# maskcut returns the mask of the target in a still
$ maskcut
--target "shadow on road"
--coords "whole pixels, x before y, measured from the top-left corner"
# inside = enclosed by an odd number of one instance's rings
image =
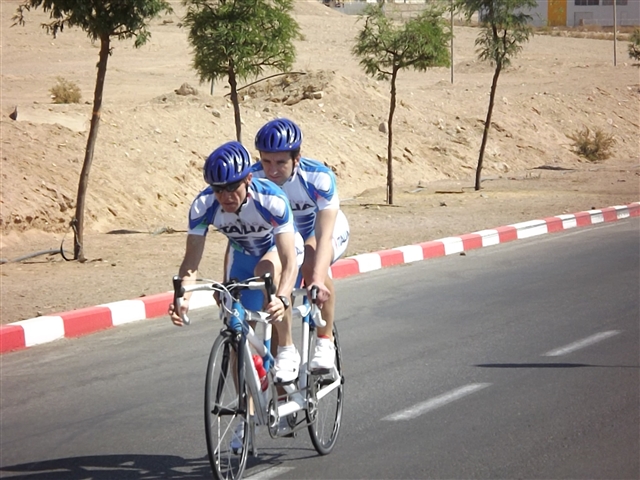
[[[488,368],[579,368],[583,367],[600,368],[635,368],[639,370],[640,366],[628,365],[596,365],[577,363],[496,363],[494,364],[476,364],[475,367]]]
[[[94,456],[71,457],[0,467],[0,477],[4,478],[36,480],[44,479],[69,480],[106,480],[133,479],[137,480],[166,479],[210,479],[212,474],[207,457],[196,459],[186,459],[178,456],[166,455],[100,455]]]
[[[188,459],[172,455],[97,455],[93,456],[72,457],[19,464],[0,467],[0,478],[10,478],[14,480],[148,480],[181,480],[212,479],[212,474],[207,457]],[[282,451],[262,450],[258,457],[249,456],[246,466],[247,470],[254,468],[265,470],[281,464]]]

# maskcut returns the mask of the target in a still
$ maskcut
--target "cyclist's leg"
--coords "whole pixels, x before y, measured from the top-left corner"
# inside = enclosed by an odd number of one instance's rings
[[[274,336],[278,346],[276,356],[276,380],[284,382],[289,382],[297,379],[300,360],[299,355],[293,341],[292,332],[291,307],[285,310],[282,321],[278,322],[274,322],[274,329],[277,333]],[[276,285],[279,283],[282,272],[282,266],[277,250],[275,246],[264,254],[255,267],[255,275],[271,274]],[[299,234],[295,234],[295,246],[297,254],[297,264],[300,268],[304,251],[303,248],[302,239]]]
[[[332,338],[332,331],[335,303],[335,291],[333,281],[327,274],[324,283],[330,293],[329,299],[321,306],[322,317],[326,323],[326,327],[317,327],[317,334],[321,337]],[[305,252],[304,261],[301,269],[303,277],[305,280],[305,285],[308,285],[312,277],[316,254],[316,240],[315,236],[310,236],[305,242]]]
[[[260,259],[259,257],[248,255],[229,247],[226,277],[228,279],[234,279],[243,280],[254,276],[254,269]],[[264,296],[259,290],[244,290],[240,292],[240,298],[244,307],[253,310],[261,310]],[[249,403],[248,408],[250,415],[254,415],[254,405],[249,396],[247,396]],[[252,328],[256,329],[256,322],[250,322]]]
[[[269,251],[258,261],[254,271],[255,276],[260,276],[270,272],[276,286],[279,281],[282,269],[278,254],[275,247]],[[291,310],[287,309],[281,322],[272,322],[277,332],[277,338],[278,346],[284,346],[293,345],[293,340],[291,332]],[[264,305],[260,305],[258,309],[264,308]],[[264,304],[268,303],[266,300]]]
[[[282,270],[281,262],[275,245],[261,257],[254,268],[254,275],[259,276],[269,273],[272,275],[275,286],[279,283]],[[290,308],[285,311],[284,319],[280,322],[273,322],[276,328],[279,346],[289,346],[293,345],[293,340],[291,332],[291,310]],[[295,246],[297,254],[297,266],[300,267],[302,263],[304,252],[302,237],[296,232],[295,239]],[[260,305],[257,310],[265,305]]]
[[[336,220],[332,237],[332,243],[333,251],[332,264],[344,255],[349,242],[349,226],[346,218],[343,212],[339,210]],[[324,303],[321,309],[322,316],[326,323],[326,326],[317,329],[318,336],[332,339],[332,331],[334,318],[335,304],[335,290],[333,281],[328,274],[325,278],[325,285],[331,294],[328,301]],[[302,274],[307,286],[312,277],[316,256],[316,240],[315,235],[311,235],[305,242],[305,253],[304,262],[302,266]]]
[[[256,268],[261,258],[253,255],[248,255],[232,248],[229,248],[229,258],[226,278],[231,279],[244,280],[254,276]],[[258,290],[244,290],[240,292],[240,298],[244,307],[253,310],[261,310],[263,306],[264,296],[262,292]]]

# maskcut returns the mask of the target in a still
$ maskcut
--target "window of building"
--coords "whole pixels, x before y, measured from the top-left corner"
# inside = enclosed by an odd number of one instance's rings
[[[596,6],[600,4],[598,0],[574,0],[574,4],[577,6]],[[618,2],[623,1],[627,1],[625,0],[618,0],[617,4],[621,4]],[[604,3],[608,0],[603,0]]]
[[[628,5],[628,0],[617,0],[616,3],[616,5]],[[613,5],[613,0],[603,0],[602,5]]]

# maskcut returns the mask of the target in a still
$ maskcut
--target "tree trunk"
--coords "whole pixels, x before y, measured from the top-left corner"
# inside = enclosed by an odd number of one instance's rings
[[[475,191],[480,190],[481,186],[481,174],[483,163],[484,153],[488,137],[488,135],[491,123],[492,114],[499,75],[501,71],[502,62],[501,60],[496,63],[496,67],[493,78],[490,93],[490,97],[488,110],[484,128],[476,172],[475,181]]]
[[[100,47],[97,77],[94,94],[93,108],[88,139],[87,142],[84,159],[78,186],[75,217],[72,219],[71,224],[74,230],[74,259],[83,262],[85,261],[83,237],[84,229],[84,215],[86,195],[96,139],[98,134],[101,112],[102,99],[108,59],[110,51],[110,38],[107,34],[100,38],[101,45]]]
[[[392,72],[391,83],[390,107],[388,121],[388,133],[387,162],[387,205],[393,205],[393,180],[392,155],[393,133],[393,118],[396,106],[396,81],[398,68],[394,67]]]
[[[236,138],[238,142],[242,143],[241,136],[241,115],[239,105],[238,95],[237,88],[237,82],[233,62],[230,62],[229,66],[228,75],[228,80],[230,87],[230,96],[233,106],[236,131]]]

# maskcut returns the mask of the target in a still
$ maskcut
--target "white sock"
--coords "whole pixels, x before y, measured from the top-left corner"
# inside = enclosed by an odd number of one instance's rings
[[[289,345],[287,346],[278,346],[278,354],[286,352],[295,353],[296,351],[295,345]]]

